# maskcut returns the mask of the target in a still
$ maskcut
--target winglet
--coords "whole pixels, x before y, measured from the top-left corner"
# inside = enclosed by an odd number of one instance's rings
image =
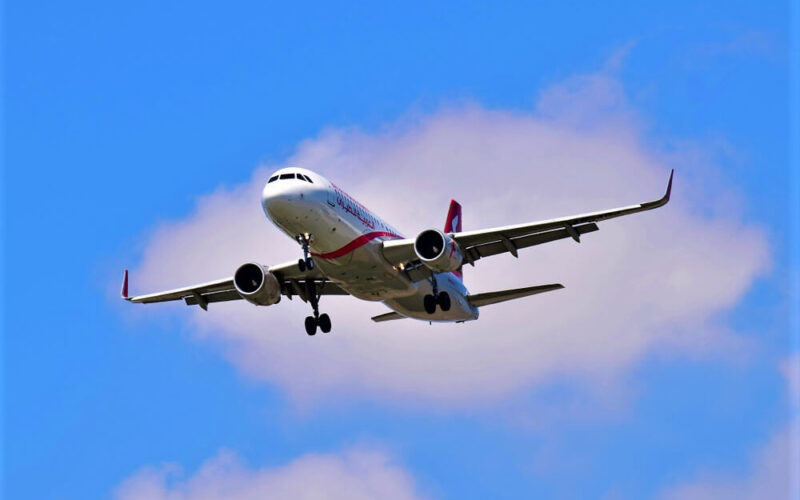
[[[672,169],[670,175],[666,192],[663,199],[665,204],[669,201],[671,194],[672,185],[674,173],[674,169]]]
[[[130,300],[130,297],[128,295],[128,270],[126,269],[125,268],[124,273],[123,281],[121,289],[121,297],[125,300]]]
[[[665,205],[669,202],[671,194],[674,173],[674,169],[672,169],[670,175],[667,188],[665,193],[660,199],[643,203],[640,206],[642,210],[648,210],[660,207]]]

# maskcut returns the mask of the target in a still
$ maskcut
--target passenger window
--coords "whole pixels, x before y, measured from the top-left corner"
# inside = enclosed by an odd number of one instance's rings
[[[287,174],[281,174],[280,177],[281,180],[288,179],[293,179],[295,178],[295,174],[293,173],[289,173]]]
[[[277,174],[276,176],[272,176],[269,180],[268,183],[271,183],[277,180],[278,178]]]

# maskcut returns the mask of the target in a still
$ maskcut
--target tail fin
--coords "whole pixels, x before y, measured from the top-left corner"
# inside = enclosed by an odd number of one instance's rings
[[[462,231],[462,207],[456,200],[452,199],[451,200],[444,228],[444,233],[458,233]],[[463,279],[463,266],[458,269],[452,273],[460,279]]]
[[[446,233],[456,233],[462,231],[462,206],[455,200],[451,199],[450,205],[445,224],[444,231]]]

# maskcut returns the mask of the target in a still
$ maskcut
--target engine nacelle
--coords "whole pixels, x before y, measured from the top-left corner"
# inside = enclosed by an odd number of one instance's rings
[[[279,282],[275,275],[268,271],[268,267],[255,263],[248,263],[239,267],[234,274],[234,282],[235,288],[242,298],[256,305],[271,305],[280,301],[281,297],[281,287]]]
[[[414,248],[416,254],[425,266],[435,272],[449,272],[457,270],[461,267],[463,260],[463,255],[457,243],[449,236],[436,229],[430,229],[422,232],[418,235],[415,241]]]

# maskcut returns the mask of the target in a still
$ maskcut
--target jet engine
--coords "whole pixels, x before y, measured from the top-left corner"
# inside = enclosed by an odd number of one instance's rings
[[[449,236],[436,229],[430,229],[422,232],[417,236],[414,246],[415,253],[424,265],[434,272],[449,272],[457,270],[461,267],[463,259],[463,255],[457,243]]]
[[[268,271],[268,267],[255,263],[248,263],[239,267],[234,274],[234,285],[236,290],[242,298],[256,305],[271,305],[280,301],[281,297],[281,287],[279,282],[275,275]]]

